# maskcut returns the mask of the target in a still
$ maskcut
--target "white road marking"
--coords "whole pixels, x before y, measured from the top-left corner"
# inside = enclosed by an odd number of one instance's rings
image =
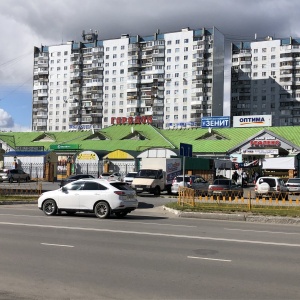
[[[165,226],[182,227],[191,228],[196,228],[199,226],[187,225],[180,225],[165,223],[161,223],[143,222],[139,222],[132,219],[131,220],[125,221],[118,220],[117,222],[114,220],[106,220],[109,222],[115,222],[116,224],[119,223],[126,223],[143,224],[148,225],[148,224],[152,225]],[[21,217],[39,218],[43,218],[45,217],[44,215],[38,216],[25,215],[7,214],[0,214],[0,216],[4,216]],[[72,218],[68,217],[61,216],[60,219],[69,220]],[[77,218],[76,220],[85,221],[89,221],[85,218],[86,219],[81,218]],[[53,216],[53,217],[57,218],[54,216]],[[49,216],[48,218],[50,218]]]
[[[207,258],[201,257],[187,256],[187,258],[196,259],[206,260],[217,261],[227,262],[231,262],[232,260],[221,259]]]
[[[238,229],[224,228],[225,230],[236,231],[248,232],[263,233],[278,234],[295,235],[300,235],[300,233],[283,232],[273,231],[253,230],[248,230]]]
[[[45,243],[41,243],[41,245],[51,246],[62,247],[67,247],[72,248],[75,246],[69,245],[55,244]]]
[[[0,225],[5,225],[29,227],[49,228],[58,229],[73,230],[92,231],[96,232],[119,233],[128,234],[153,236],[168,237],[180,238],[191,239],[205,240],[218,241],[228,242],[241,243],[251,244],[270,245],[278,246],[293,247],[299,247],[300,249],[300,244],[279,243],[259,241],[247,240],[230,239],[222,238],[206,237],[200,236],[178,235],[174,234],[156,233],[147,232],[139,231],[141,232],[135,231],[116,230],[106,229],[90,228],[74,227],[62,226],[46,225],[34,224],[18,223],[4,222],[0,222]]]

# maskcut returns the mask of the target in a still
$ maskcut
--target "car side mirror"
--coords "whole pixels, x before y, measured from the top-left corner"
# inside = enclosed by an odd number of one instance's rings
[[[64,186],[60,189],[64,192],[67,192],[67,188]]]

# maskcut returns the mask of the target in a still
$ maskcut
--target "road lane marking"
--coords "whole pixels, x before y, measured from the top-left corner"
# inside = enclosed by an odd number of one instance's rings
[[[75,246],[70,245],[56,244],[45,243],[41,243],[41,245],[51,246],[62,247],[67,247],[72,248]]]
[[[165,223],[144,222],[140,222],[136,221],[133,219],[126,221],[117,220],[118,223],[130,223],[139,224],[164,226],[179,227],[194,228],[198,228],[198,226],[192,225],[181,225]],[[44,215],[38,216],[25,215],[7,214],[0,214],[0,216],[4,216],[21,217],[39,218],[43,217],[42,218],[46,217]],[[78,219],[77,217],[76,220],[85,221],[89,221],[85,218],[79,218],[80,217],[77,213]],[[70,216],[66,217],[63,216],[59,218],[65,220],[71,220]],[[107,221],[112,223],[112,222],[116,223],[117,222],[115,220],[107,220]],[[51,217],[54,218],[56,218],[56,216]]]
[[[270,231],[256,230],[248,230],[238,229],[224,228],[225,230],[236,231],[248,232],[263,233],[279,234],[294,235],[300,235],[300,233],[283,232]]]
[[[114,233],[118,233],[138,235],[156,236],[163,237],[169,237],[202,240],[219,241],[228,242],[243,243],[250,244],[271,245],[275,246],[296,247],[300,248],[300,244],[279,243],[271,242],[258,241],[248,240],[228,239],[224,238],[218,238],[198,236],[181,235],[173,234],[157,233],[132,231],[104,229],[92,228],[73,227],[63,226],[46,225],[36,224],[16,223],[6,222],[0,222],[0,225],[4,225],[19,226],[28,227],[49,228],[58,229],[73,230],[92,231],[97,232]]]
[[[232,260],[221,259],[209,258],[201,257],[187,256],[187,258],[196,259],[206,260],[217,261],[228,262],[232,262]]]

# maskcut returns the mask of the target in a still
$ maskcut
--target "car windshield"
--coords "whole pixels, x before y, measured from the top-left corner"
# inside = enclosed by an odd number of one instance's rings
[[[291,179],[288,179],[288,183],[295,183],[300,184],[300,178],[295,178]]]
[[[137,175],[136,177],[145,178],[156,178],[158,172],[157,170],[143,169],[144,170],[140,170]]]
[[[226,180],[218,179],[214,181],[214,185],[230,185],[231,183],[231,181],[230,180]]]
[[[129,173],[125,176],[128,177],[135,177],[136,175],[136,173]]]
[[[116,188],[120,190],[132,190],[132,189],[128,184],[121,182],[113,182],[109,184]]]

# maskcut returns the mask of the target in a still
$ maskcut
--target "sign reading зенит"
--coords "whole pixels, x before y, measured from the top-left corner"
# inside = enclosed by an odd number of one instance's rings
[[[228,116],[214,116],[212,117],[203,117],[201,120],[201,127],[204,128],[226,128],[230,127],[230,117]]]

